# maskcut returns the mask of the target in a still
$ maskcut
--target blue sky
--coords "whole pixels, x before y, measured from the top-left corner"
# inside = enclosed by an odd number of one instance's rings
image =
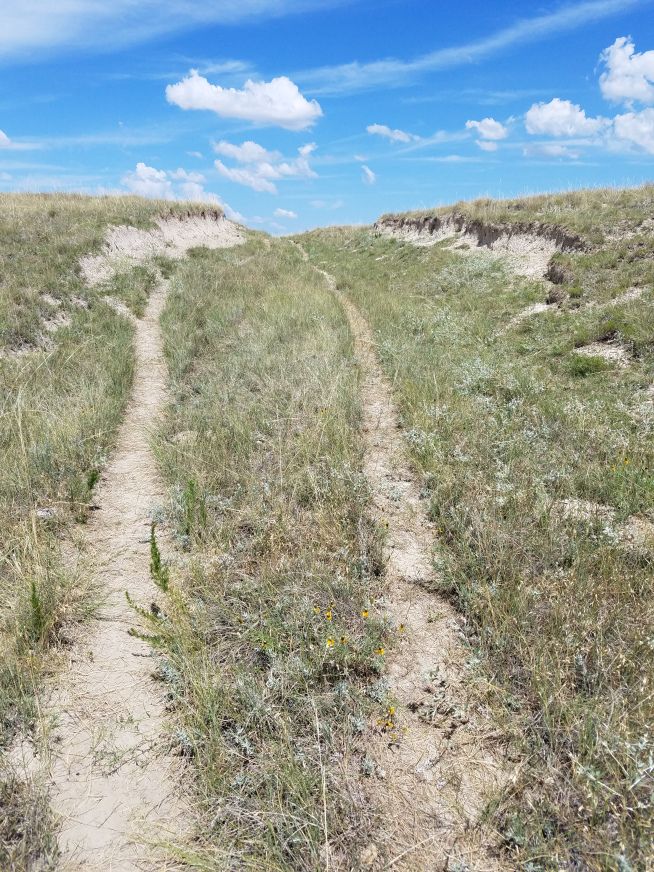
[[[92,193],[130,191],[148,196],[215,199],[253,226],[280,233],[326,224],[369,222],[383,212],[430,206],[483,195],[500,196],[602,184],[635,184],[654,178],[654,0],[592,0],[527,4],[502,0],[451,4],[409,0],[129,0],[4,0],[0,55],[0,187],[5,190],[79,190]]]

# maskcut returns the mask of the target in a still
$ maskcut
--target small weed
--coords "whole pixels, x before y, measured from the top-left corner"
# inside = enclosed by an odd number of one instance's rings
[[[31,619],[29,627],[29,638],[35,642],[41,641],[46,625],[45,617],[41,597],[37,587],[36,581],[32,579],[30,585],[30,605]]]
[[[195,533],[199,535],[206,525],[207,520],[206,507],[204,500],[199,491],[197,482],[193,479],[189,479],[187,482],[182,494],[183,510],[183,518],[182,531],[183,535],[190,537]]]
[[[164,593],[168,592],[170,581],[169,569],[162,559],[156,539],[155,523],[152,523],[150,537],[150,573],[155,583]]]
[[[572,354],[568,364],[568,370],[571,376],[582,378],[594,374],[604,372],[611,369],[610,363],[601,357],[597,356],[583,355]]]

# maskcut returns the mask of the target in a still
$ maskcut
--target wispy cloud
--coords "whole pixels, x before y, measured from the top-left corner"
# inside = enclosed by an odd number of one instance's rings
[[[328,66],[296,72],[294,78],[310,89],[315,94],[339,94],[356,92],[373,88],[403,85],[424,73],[461,66],[480,61],[511,47],[531,43],[562,32],[573,30],[588,24],[626,11],[637,6],[650,5],[653,0],[587,0],[545,14],[520,20],[514,24],[480,39],[454,47],[442,48],[410,60],[391,58],[365,63],[354,62],[333,66]]]
[[[401,129],[393,129],[386,125],[376,123],[368,125],[366,129],[369,134],[380,136],[392,142],[397,142],[408,143],[414,140],[418,140],[420,138]]]
[[[375,184],[377,179],[376,173],[370,169],[367,165],[363,164],[361,168],[362,172],[362,180],[364,184],[371,185]]]
[[[4,131],[0,130],[0,151],[25,151],[37,149],[41,146],[32,142],[22,141],[16,141],[10,138]]]
[[[523,149],[523,156],[528,157],[556,159],[564,160],[564,159],[576,161],[579,157],[579,152],[572,149],[566,145],[558,143],[551,143],[545,142],[543,143],[526,144]]]
[[[222,0],[210,3],[192,3],[187,0],[110,0],[2,0],[2,28],[0,32],[0,62],[19,57],[41,59],[43,53],[62,51],[108,50],[141,43],[165,34],[189,30],[205,24],[231,24],[243,21],[280,17],[313,9],[343,5],[348,0]]]

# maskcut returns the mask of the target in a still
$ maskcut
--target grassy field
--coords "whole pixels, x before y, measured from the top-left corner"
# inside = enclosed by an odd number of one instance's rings
[[[653,864],[652,837],[654,612],[652,601],[654,479],[652,457],[654,330],[652,236],[643,230],[624,240],[562,257],[568,273],[556,304],[528,317],[520,315],[551,292],[542,283],[513,277],[502,263],[478,251],[461,256],[439,246],[420,248],[376,236],[368,230],[345,228],[308,233],[301,238],[314,263],[329,271],[372,324],[381,361],[394,384],[408,446],[430,496],[431,514],[439,529],[443,591],[452,596],[468,619],[470,640],[496,689],[496,708],[523,748],[519,780],[501,808],[506,843],[525,869],[646,869]],[[637,229],[651,205],[652,188],[629,192],[595,192],[527,200],[523,205],[480,203],[455,207],[497,222],[516,214],[534,221],[559,221],[581,233],[589,230],[593,246],[610,226]],[[637,287],[642,295],[611,305],[628,287]],[[596,220],[603,201],[610,202],[610,221]],[[605,347],[620,347],[621,359],[609,360],[602,352]]]
[[[173,531],[172,558],[161,564],[154,525],[152,572],[163,598],[145,614],[169,703],[174,747],[190,761],[197,817],[193,843],[171,849],[194,869],[303,870],[354,867],[385,823],[366,792],[366,742],[371,728],[393,706],[385,678],[385,653],[394,644],[383,614],[383,532],[370,521],[370,493],[362,471],[360,376],[345,315],[325,283],[292,242],[251,234],[243,247],[214,251],[195,249],[174,267],[166,260],[120,272],[104,285],[88,289],[79,276],[79,258],[99,249],[108,224],[147,225],[169,205],[126,198],[3,196],[0,202],[0,445],[5,461],[0,486],[0,750],[7,750],[38,719],[38,689],[44,673],[55,669],[71,623],[87,616],[95,599],[89,580],[62,557],[62,546],[91,510],[93,489],[113,444],[134,377],[133,324],[105,302],[108,294],[141,315],[160,269],[172,282],[162,322],[172,398],[163,421],[153,421],[156,454],[170,494],[159,516]],[[559,285],[520,278],[499,258],[477,250],[455,253],[442,244],[417,248],[356,227],[321,230],[301,236],[312,263],[328,271],[371,324],[380,360],[393,385],[406,441],[438,531],[439,590],[459,607],[496,714],[519,751],[519,772],[490,823],[502,831],[510,860],[530,872],[549,869],[638,870],[654,866],[654,741],[653,474],[654,252],[651,186],[632,191],[581,192],[519,201],[458,203],[454,210],[491,223],[558,224],[583,237],[583,250],[555,255]],[[47,798],[0,765],[0,869],[55,868],[58,852]]]
[[[83,285],[77,265],[82,255],[99,249],[108,224],[123,223],[145,226],[169,205],[130,198],[92,199],[72,196],[4,195],[0,198],[0,452],[4,461],[0,483],[0,526],[3,533],[0,554],[0,749],[7,747],[19,732],[29,730],[38,712],[35,694],[44,671],[53,667],[52,650],[66,644],[66,626],[87,614],[92,602],[86,580],[63,562],[59,541],[71,523],[85,519],[93,487],[106,459],[131,386],[133,368],[132,325],[102,301],[107,291],[139,313],[155,280],[153,271],[139,267],[92,291]],[[53,855],[42,801],[29,795],[29,787],[14,780],[10,770],[1,770],[0,868],[29,866],[30,857]]]
[[[351,337],[339,305],[290,242],[275,242],[268,248],[258,236],[236,251],[199,252],[178,270],[162,323],[175,398],[162,429],[158,453],[171,489],[170,511],[178,547],[189,556],[185,569],[173,569],[165,616],[152,618],[154,640],[166,655],[162,671],[179,726],[176,735],[181,752],[193,759],[200,814],[197,848],[183,855],[199,868],[311,870],[356,856],[373,827],[374,814],[363,799],[356,780],[369,713],[388,704],[382,675],[385,627],[373,604],[379,593],[381,536],[366,517],[368,493],[360,468],[358,372],[353,363]]]

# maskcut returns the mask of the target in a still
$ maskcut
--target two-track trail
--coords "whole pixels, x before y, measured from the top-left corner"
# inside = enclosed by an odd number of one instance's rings
[[[162,354],[159,320],[165,301],[166,283],[161,281],[151,296],[144,317],[136,322],[136,367],[133,391],[118,437],[117,446],[94,496],[98,506],[84,532],[85,550],[96,568],[96,579],[105,604],[73,650],[70,668],[47,706],[56,716],[55,734],[50,736],[52,805],[62,822],[59,840],[63,870],[169,869],[161,859],[153,860],[145,843],[179,833],[179,818],[185,807],[179,795],[179,762],[162,747],[164,700],[152,677],[154,662],[148,644],[128,634],[139,620],[126,599],[126,590],[137,603],[148,608],[155,590],[149,575],[149,538],[151,509],[163,501],[163,489],[149,444],[151,432],[166,399],[166,369]]]
[[[436,581],[433,556],[437,534],[426,518],[418,481],[409,464],[390,385],[375,354],[373,332],[355,305],[338,290],[334,276],[316,267],[344,308],[355,342],[355,355],[363,378],[361,383],[364,447],[364,470],[371,488],[374,515],[388,530],[386,543],[387,615],[398,631],[399,643],[388,659],[388,681],[399,706],[394,716],[401,736],[397,741],[386,733],[379,733],[369,751],[384,778],[371,780],[371,796],[384,812],[384,853],[389,859],[384,868],[412,870],[444,870],[457,868],[487,872],[509,868],[497,857],[497,834],[483,823],[484,810],[507,778],[507,768],[499,750],[500,738],[466,686],[471,674],[465,663],[470,654],[462,639],[459,615],[445,599],[427,589]]]

